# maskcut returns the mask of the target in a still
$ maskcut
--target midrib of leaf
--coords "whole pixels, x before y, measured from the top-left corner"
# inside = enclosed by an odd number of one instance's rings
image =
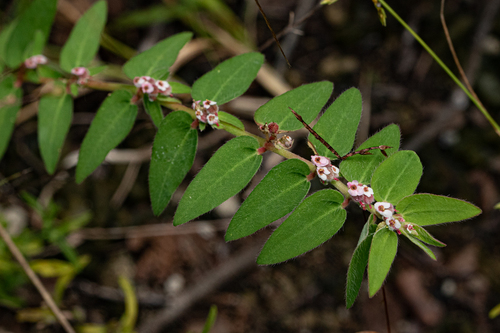
[[[229,81],[233,78],[239,74],[239,72],[245,68],[245,66],[240,66],[238,70],[234,72],[230,77],[229,75],[229,79],[228,79],[220,85],[220,87],[216,93],[213,97],[213,100],[216,101],[218,96],[219,95],[221,91],[223,91],[226,86],[227,86]]]
[[[82,61],[84,50],[87,48],[81,47],[81,45],[86,45],[90,37],[90,34],[84,34],[85,38],[80,42],[80,47],[77,49],[77,53],[76,60],[74,63],[78,65],[75,66],[86,66],[87,64],[82,63]]]
[[[255,154],[252,154],[242,160],[238,163],[234,164],[232,168],[231,168],[225,173],[223,177],[221,177],[212,183],[212,186],[208,187],[207,195],[212,193],[219,185],[223,183],[223,179],[224,181],[230,173],[231,173],[241,165],[246,163],[247,160],[249,160],[255,156]],[[198,202],[198,201],[199,200],[195,201]]]
[[[160,61],[160,60],[162,57],[162,55],[159,55],[156,59],[150,66],[146,74],[144,75],[150,76],[162,69],[166,67],[156,68],[156,66]],[[168,70],[168,67],[167,68]]]
[[[313,229],[315,223],[320,220],[336,211],[338,211],[341,209],[339,203],[334,203],[339,206],[337,207],[326,211],[322,214],[313,219],[312,222],[306,224],[304,228],[300,230],[302,230],[304,232],[309,231],[307,230]]]
[[[57,104],[56,114],[54,118],[55,120],[53,123],[57,124],[62,114],[62,107],[64,104],[66,98],[64,95],[64,97],[60,99],[58,105]],[[55,144],[54,143],[55,139],[54,140],[57,131],[55,130],[51,130],[50,141],[51,145]]]
[[[410,163],[406,163],[402,171],[403,172],[400,172],[394,180],[392,184],[384,197],[384,199],[387,199],[395,188],[396,188],[396,184],[398,184],[400,178],[404,175],[406,170],[410,165]]]
[[[180,147],[184,147],[187,140],[189,136],[190,132],[188,131],[181,142],[181,143]],[[162,183],[161,189],[161,193],[163,194],[167,182],[165,177],[161,177],[164,179]],[[179,148],[174,155],[173,160],[175,160],[180,153],[181,153],[182,149]],[[173,164],[171,164],[171,167],[168,167],[164,174],[171,171],[169,170],[172,169]],[[183,154],[185,153],[183,152],[182,152]]]
[[[97,140],[100,144],[101,142],[103,137],[107,137],[109,133],[113,131],[115,128],[118,121],[121,117],[128,109],[130,105],[126,104],[128,105],[124,105],[122,109],[116,114],[111,123],[110,126],[107,126],[108,129],[100,133],[102,134],[97,136],[98,140]]]

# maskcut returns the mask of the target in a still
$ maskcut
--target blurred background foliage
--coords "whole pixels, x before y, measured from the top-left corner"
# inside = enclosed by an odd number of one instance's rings
[[[194,167],[161,217],[154,217],[149,204],[147,175],[150,146],[156,130],[143,110],[130,135],[98,170],[81,185],[74,184],[75,156],[95,112],[107,93],[83,90],[75,101],[75,117],[62,153],[63,160],[54,176],[46,174],[38,151],[36,127],[36,102],[43,90],[31,82],[23,85],[24,101],[12,140],[0,165],[0,213],[13,238],[70,319],[81,332],[132,331],[137,321],[140,332],[202,332],[211,303],[218,306],[218,314],[212,332],[349,332],[365,330],[386,331],[381,295],[368,300],[365,284],[353,309],[345,311],[344,284],[349,260],[366,217],[357,209],[349,210],[348,221],[338,235],[324,245],[295,260],[273,267],[259,267],[253,262],[268,233],[264,231],[239,241],[226,244],[222,238],[229,219],[257,182],[252,182],[246,190],[196,221],[173,229],[171,222],[175,207],[187,184],[218,147],[232,136],[222,131],[206,130],[201,135]],[[390,15],[386,27],[382,27],[372,1],[341,1],[317,9],[318,0],[259,0],[275,32],[288,31],[280,40],[292,67],[288,68],[253,0],[182,0],[146,1],[108,0],[109,18],[96,64],[111,64],[100,76],[111,81],[126,80],[119,67],[134,54],[175,33],[194,30],[195,37],[176,62],[174,79],[189,84],[226,58],[252,49],[263,52],[270,67],[266,76],[257,80],[245,95],[221,108],[241,118],[248,130],[257,133],[251,113],[276,94],[307,83],[329,79],[335,86],[333,99],[349,87],[358,86],[363,96],[363,118],[357,137],[359,142],[389,123],[400,124],[403,138],[402,148],[416,150],[425,168],[418,191],[452,196],[474,202],[484,213],[471,221],[428,229],[448,247],[434,250],[439,261],[433,262],[404,240],[386,285],[391,326],[396,332],[500,332],[500,318],[488,319],[488,311],[500,302],[500,237],[499,212],[493,208],[499,201],[500,139],[484,118],[437,64]],[[481,100],[495,119],[500,119],[500,39],[499,0],[447,0],[444,13],[458,56]],[[17,264],[13,261],[4,244],[0,242],[0,332],[55,332],[54,319]],[[456,73],[439,18],[440,1],[419,0],[389,3],[431,47]],[[93,4],[91,0],[59,0],[58,11],[45,54],[55,61],[76,19]],[[2,28],[29,4],[28,0],[1,2],[0,16]],[[294,149],[306,158],[310,153],[305,143],[306,131],[292,132],[297,144]],[[268,153],[256,179],[260,179],[281,159]],[[292,23],[310,14],[300,25]],[[188,105],[190,96],[179,96]],[[312,187],[321,188],[315,179]]]

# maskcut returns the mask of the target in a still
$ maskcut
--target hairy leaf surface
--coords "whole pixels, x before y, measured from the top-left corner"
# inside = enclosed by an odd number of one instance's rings
[[[358,125],[360,120],[362,109],[362,101],[361,94],[357,88],[350,88],[341,94],[324,113],[313,128],[316,132],[342,156],[350,152],[353,146]],[[313,143],[317,150],[319,155],[328,157],[331,159],[336,159],[335,155],[331,152],[310,133],[308,139]]]
[[[180,201],[174,217],[174,225],[179,225],[187,222],[211,210],[242,190],[249,182],[255,174],[259,167],[262,161],[262,156],[256,153],[259,146],[258,141],[252,137],[244,136],[233,138],[218,150],[200,171],[195,178],[189,185]]]
[[[129,91],[117,90],[107,97],[99,109],[82,143],[76,170],[76,182],[80,183],[98,167],[103,161],[108,153],[120,143],[128,134],[132,128],[136,118],[138,107],[129,103],[133,95]]]
[[[384,227],[380,229],[374,234],[370,249],[368,268],[369,296],[372,298],[381,287],[388,274],[393,261],[397,252],[398,238],[396,233]]]
[[[307,164],[297,159],[291,159],[283,162],[271,169],[261,182],[258,184],[241,206],[232,219],[225,236],[226,242],[247,236],[266,226],[289,213],[301,202],[309,190],[311,183],[306,179],[310,171]]]
[[[149,185],[151,201],[154,214],[159,215],[165,209],[173,194],[184,178],[192,166],[196,152],[197,142],[198,137],[196,129],[191,129],[192,118],[188,113],[181,111],[171,113],[161,122],[153,144],[152,155],[149,173]]]
[[[443,223],[459,221],[479,215],[481,211],[478,207],[468,202],[461,200],[444,196],[429,194],[416,194],[402,199],[397,205],[398,212],[403,215],[407,222],[417,224],[421,226],[432,225]]]
[[[194,100],[210,100],[215,101],[220,105],[230,101],[235,98],[241,95],[247,90],[257,74],[264,61],[264,55],[255,52],[253,53],[246,53],[226,60],[204,75],[195,82],[192,87],[192,96]]]
[[[303,128],[303,124],[299,122],[290,110],[290,107],[301,116],[306,123],[312,122],[317,116],[331,95],[333,88],[333,83],[326,81],[322,81],[303,85],[274,98],[257,109],[254,116],[255,122],[261,125],[266,123],[275,122],[279,125],[279,129],[283,131],[293,131]]]
[[[305,199],[271,236],[264,246],[257,260],[257,264],[272,264],[282,262],[300,255],[320,245],[329,239],[341,228],[345,221],[346,217],[346,211],[341,207],[344,197],[338,192],[330,189],[326,189],[317,192]]]
[[[415,152],[403,150],[395,153],[380,164],[374,173],[372,178],[371,183],[376,201],[383,201],[392,203],[395,205],[404,197],[412,194],[415,190],[420,180],[423,168],[419,158]]]
[[[346,307],[349,308],[353,305],[356,299],[360,289],[366,267],[367,267],[371,243],[373,238],[373,234],[368,234],[357,246],[354,252],[350,262],[347,275],[346,296]]]
[[[61,150],[70,127],[73,115],[73,101],[70,95],[65,94],[61,96],[46,96],[42,97],[39,103],[38,118],[38,139],[41,155],[48,173],[53,174],[60,156]]]
[[[60,57],[60,67],[67,72],[71,72],[74,67],[87,67],[94,57],[98,50],[100,41],[101,33],[105,25],[107,17],[107,2],[102,0],[95,3],[78,21],[72,30],[68,39],[62,49]]]

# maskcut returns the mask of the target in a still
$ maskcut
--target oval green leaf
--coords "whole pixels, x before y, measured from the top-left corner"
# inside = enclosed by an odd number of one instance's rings
[[[320,245],[329,239],[341,228],[345,221],[346,217],[346,211],[341,207],[344,197],[339,192],[329,189],[325,189],[317,192],[305,199],[271,236],[264,246],[256,262],[262,265],[278,263],[298,256]]]
[[[365,184],[369,184],[374,172],[380,163],[384,161],[387,158],[382,154],[380,150],[376,149],[371,151],[371,155],[354,155],[343,161],[341,163],[339,167],[343,177],[349,181],[356,180],[361,183]],[[398,151],[401,139],[399,126],[393,124],[384,128],[369,138],[356,149],[357,152],[362,149],[384,145],[390,146],[391,148],[386,150],[388,157]]]
[[[173,81],[169,81],[169,83],[172,89],[172,93],[175,94],[191,94],[191,87],[181,83]]]
[[[21,15],[11,34],[5,48],[5,58],[7,65],[11,68],[17,68],[25,59],[25,52],[26,50],[34,40],[38,29],[43,37],[43,44],[45,44],[49,34],[56,11],[57,5],[57,0],[34,0],[29,6]]]
[[[412,234],[412,236],[427,244],[432,245],[438,247],[442,247],[446,246],[446,244],[438,240],[431,235],[428,231],[416,224],[413,224],[413,228],[414,228],[417,234],[416,235]]]
[[[179,52],[183,47],[192,37],[192,33],[188,32],[183,32],[170,37],[158,43],[149,49],[130,59],[123,67],[123,71],[128,77],[132,79],[138,76],[149,76],[155,79],[166,79],[169,73],[169,69],[175,61]]]
[[[235,127],[244,131],[245,130],[244,125],[238,118],[230,114],[223,111],[218,111],[218,116],[220,121],[220,125],[219,129],[223,129],[224,127],[224,123],[231,125]]]
[[[380,229],[374,234],[370,249],[368,268],[369,296],[372,298],[381,287],[389,271],[397,251],[398,242],[398,238],[395,232],[392,231],[387,228]]]
[[[181,111],[171,113],[161,122],[153,144],[151,162],[149,172],[149,185],[150,195],[153,211],[155,215],[161,214],[170,200],[174,192],[180,184],[192,166],[195,157],[198,137],[196,129],[191,128],[192,118],[188,113]]]
[[[132,128],[137,114],[137,106],[129,103],[133,95],[130,92],[122,90],[117,90],[105,99],[98,111],[82,143],[76,170],[76,182],[80,183],[100,165],[108,153],[120,143],[128,134]]]
[[[422,173],[422,165],[418,156],[415,152],[402,150],[395,153],[380,164],[374,173],[372,178],[371,183],[376,201],[383,201],[395,204],[404,197],[412,194],[415,190],[420,180]]]
[[[360,120],[362,109],[362,100],[360,91],[355,88],[350,88],[341,94],[324,113],[313,128],[316,132],[342,156],[350,152],[353,146],[358,125]],[[315,146],[319,155],[328,157],[331,159],[336,159],[335,155],[331,152],[311,134],[309,134],[309,139]]]
[[[146,94],[143,98],[143,102],[144,108],[146,112],[151,118],[154,124],[157,128],[161,125],[160,124],[164,118],[160,103],[157,101],[150,101],[147,95],[146,97]]]
[[[255,52],[240,55],[229,59],[221,63],[211,71],[204,75],[195,82],[192,87],[192,96],[194,100],[204,100],[208,99],[216,102],[220,105],[230,101],[235,98],[241,95],[247,90],[257,74],[264,61],[264,55]]]
[[[291,108],[300,115],[306,123],[312,122],[317,116],[332,94],[333,88],[333,83],[326,81],[303,85],[274,98],[260,107],[255,113],[254,119],[256,123],[262,125],[266,123],[275,122],[279,125],[279,129],[285,131],[293,131],[303,128],[303,124],[299,122],[290,110]]]
[[[102,31],[105,25],[107,17],[107,2],[102,0],[95,3],[78,21],[72,30],[68,39],[62,49],[60,57],[60,67],[67,72],[71,72],[74,67],[87,67],[94,57],[98,50]]]
[[[259,146],[258,141],[252,137],[244,136],[233,138],[217,151],[197,175],[187,188],[180,202],[174,217],[174,225],[179,225],[187,222],[211,210],[242,190],[254,176],[262,161],[262,156],[256,153]]]
[[[302,201],[309,190],[311,183],[306,179],[310,171],[307,164],[297,159],[291,159],[283,162],[271,169],[261,182],[258,184],[241,206],[232,219],[225,236],[226,242],[247,236],[275,221],[289,213]]]
[[[14,128],[16,117],[21,105],[22,99],[22,90],[14,87],[15,78],[13,76],[9,76],[0,82],[0,159],[2,158],[6,150]]]
[[[39,103],[38,118],[38,139],[41,155],[48,173],[53,174],[60,156],[61,150],[70,127],[73,115],[73,101],[70,95],[65,94],[61,96],[46,96],[42,97]]]
[[[373,237],[373,234],[368,234],[357,246],[354,252],[350,262],[347,275],[346,294],[346,307],[349,308],[353,305],[356,299],[360,289],[365,270],[367,266],[368,262],[370,248]]]
[[[421,226],[432,225],[443,223],[459,221],[471,218],[480,214],[482,210],[470,203],[465,201],[449,197],[430,194],[416,194],[402,199],[397,205],[397,210],[405,219],[409,223],[414,223]]]

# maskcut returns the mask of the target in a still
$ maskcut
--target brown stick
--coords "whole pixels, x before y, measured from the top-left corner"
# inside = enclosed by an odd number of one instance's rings
[[[385,289],[385,286],[383,286],[382,289],[384,301],[385,314],[386,318],[387,328],[388,333],[391,333],[390,325],[389,314],[387,300]]]
[[[444,15],[444,8],[445,0],[442,0],[441,3],[440,15],[441,21],[446,38],[450,51],[451,52],[456,65],[464,82],[464,83],[469,91],[484,109],[484,106],[473,89],[464,71],[456,54],[446,23]]]
[[[12,240],[10,236],[0,222],[0,235],[6,244],[13,256],[18,261],[20,265],[39,292],[42,297],[59,322],[63,327],[67,333],[76,333],[72,327],[66,318],[56,304],[49,293],[43,285],[40,280],[31,268],[26,260],[20,251]]]

